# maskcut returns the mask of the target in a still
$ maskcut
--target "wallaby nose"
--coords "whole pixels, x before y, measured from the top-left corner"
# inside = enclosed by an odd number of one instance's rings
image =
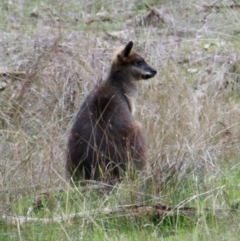
[[[148,79],[154,77],[156,75],[157,71],[153,69],[152,69],[146,74],[144,79]]]
[[[152,74],[154,77],[157,73],[157,71],[153,69],[152,72]]]

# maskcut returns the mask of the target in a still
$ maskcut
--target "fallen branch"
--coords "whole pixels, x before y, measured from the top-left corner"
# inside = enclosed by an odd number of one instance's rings
[[[8,77],[16,79],[22,78],[26,76],[26,73],[25,72],[17,71],[16,72],[10,71],[2,71],[4,72],[0,72],[0,76],[3,77]]]
[[[219,10],[222,9],[230,8],[231,9],[240,8],[240,4],[236,4],[224,5],[217,5],[217,2],[214,3],[210,5],[204,5],[202,6],[204,10],[205,11],[209,11],[213,9]]]
[[[172,217],[183,216],[191,218],[206,212],[210,213],[225,212],[231,210],[225,209],[214,210],[210,209],[205,209],[202,211],[200,211],[196,208],[191,208],[186,207],[178,208],[173,208],[162,205],[151,206],[151,205],[146,206],[142,205],[122,205],[124,206],[119,206],[108,208],[104,208],[100,210],[96,210],[86,211],[78,213],[66,215],[59,216],[51,218],[35,218],[23,216],[13,215],[2,215],[2,219],[9,223],[14,224],[21,225],[25,223],[34,222],[46,224],[54,222],[68,222],[75,221],[81,219],[85,219],[89,218],[92,219],[97,216],[102,215],[115,215],[120,217],[125,216],[149,216],[149,217],[153,216],[161,220],[168,216]]]

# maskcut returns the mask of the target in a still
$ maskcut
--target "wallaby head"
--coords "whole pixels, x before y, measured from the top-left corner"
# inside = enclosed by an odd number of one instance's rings
[[[135,80],[148,79],[153,77],[156,75],[157,71],[147,64],[143,58],[137,54],[133,52],[132,51],[133,43],[131,40],[125,47],[117,51],[114,58],[112,66],[112,71],[110,72],[118,72],[122,74],[122,73],[130,75],[131,80]]]

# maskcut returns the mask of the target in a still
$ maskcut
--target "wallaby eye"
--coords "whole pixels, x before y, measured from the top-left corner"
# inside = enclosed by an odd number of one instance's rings
[[[137,60],[135,64],[136,64],[136,66],[140,67],[143,63],[143,61],[141,60]]]

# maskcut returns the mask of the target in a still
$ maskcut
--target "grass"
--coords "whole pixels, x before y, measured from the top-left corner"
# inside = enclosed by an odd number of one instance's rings
[[[239,159],[240,155],[239,94],[237,79],[239,61],[238,57],[239,41],[237,30],[240,17],[238,9],[231,8],[226,0],[218,3],[224,8],[203,11],[203,6],[212,1],[162,1],[160,5],[157,1],[151,0],[148,5],[160,9],[162,18],[145,27],[141,22],[149,13],[144,1],[77,1],[73,0],[63,3],[50,0],[42,1],[5,0],[0,3],[1,14],[0,20],[0,125],[0,240],[149,240],[162,240],[166,241],[181,240],[238,240],[240,233],[239,223],[240,219],[238,207],[240,198]],[[134,40],[136,50],[159,72],[154,79],[140,82],[136,117],[142,124],[148,140],[148,154],[152,169],[132,181],[128,176],[108,194],[103,194],[101,190],[77,190],[66,184],[64,167],[67,136],[75,114],[84,98],[98,81],[106,77],[113,52],[129,40]],[[135,215],[132,211],[107,213],[102,211],[130,204],[158,205],[163,204],[178,210],[183,207],[192,207],[195,211],[195,215],[185,217],[179,213],[173,216],[169,214],[161,217],[152,212]],[[80,213],[81,217],[60,221],[55,218]],[[12,218],[16,216],[29,218],[29,222],[21,223]],[[224,88],[226,80],[231,84]],[[18,77],[15,72],[24,72]],[[4,72],[12,73],[5,77]]]

